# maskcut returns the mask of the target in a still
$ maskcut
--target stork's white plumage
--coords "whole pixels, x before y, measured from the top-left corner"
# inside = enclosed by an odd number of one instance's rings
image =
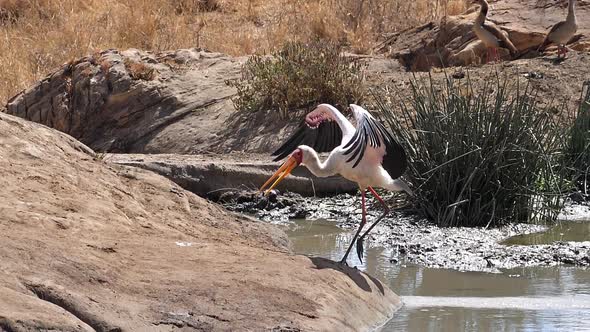
[[[341,113],[334,107],[328,104],[322,104],[306,115],[304,122],[296,132],[279,148],[273,154],[275,161],[290,157],[281,167],[260,189],[262,191],[274,180],[267,193],[273,188],[298,165],[304,165],[315,175],[319,177],[325,177],[339,174],[349,180],[357,183],[361,191],[362,205],[362,218],[360,226],[353,239],[351,244],[341,262],[345,263],[348,255],[357,238],[357,253],[362,261],[364,238],[371,230],[389,211],[388,207],[372,187],[378,187],[393,191],[403,191],[413,194],[408,185],[399,178],[406,169],[406,156],[403,149],[392,136],[368,111],[357,105],[351,104],[350,108],[356,121],[356,127]],[[368,230],[359,237],[361,231],[366,222],[365,195],[367,189],[376,197],[383,206],[385,211],[381,217],[370,226]],[[329,156],[322,162],[319,157],[320,152],[330,152]]]

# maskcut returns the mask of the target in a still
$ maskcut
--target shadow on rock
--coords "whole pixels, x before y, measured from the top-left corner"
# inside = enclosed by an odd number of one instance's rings
[[[379,290],[381,294],[384,294],[384,288],[380,281],[376,278],[372,277],[356,268],[352,268],[350,267],[331,260],[319,257],[309,257],[310,259],[317,269],[326,269],[326,268],[335,270],[347,275],[358,287],[368,292],[372,292],[372,288],[367,281],[366,277],[370,279],[375,285]]]

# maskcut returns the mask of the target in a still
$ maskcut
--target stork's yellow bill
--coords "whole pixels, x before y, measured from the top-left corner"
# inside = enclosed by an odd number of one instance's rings
[[[301,157],[297,157],[302,154],[297,149],[278,170],[260,187],[259,192],[261,192],[274,180],[272,184],[265,192],[265,197],[269,194],[271,190],[275,188],[285,177],[291,173],[293,169],[299,165],[301,161]]]

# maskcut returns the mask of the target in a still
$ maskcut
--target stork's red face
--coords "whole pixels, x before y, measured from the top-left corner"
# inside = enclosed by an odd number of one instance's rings
[[[260,187],[259,192],[262,192],[265,188],[267,186],[276,178],[273,184],[265,191],[265,195],[268,195],[272,189],[276,187],[286,176],[290,174],[292,170],[298,166],[302,161],[303,157],[303,153],[301,149],[296,149],[287,160],[267,181]]]

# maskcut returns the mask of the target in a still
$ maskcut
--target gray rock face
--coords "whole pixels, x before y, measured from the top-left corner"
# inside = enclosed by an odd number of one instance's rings
[[[131,49],[126,51],[108,50],[88,56],[67,64],[32,87],[11,99],[6,106],[7,113],[47,125],[73,136],[97,151],[125,152],[170,153],[193,153],[212,149],[219,153],[235,149],[268,151],[275,145],[268,142],[268,135],[250,128],[259,125],[262,118],[272,117],[273,113],[256,115],[241,114],[234,109],[231,98],[235,93],[235,89],[227,85],[226,80],[237,78],[244,58],[231,58],[218,53],[213,53],[191,49],[157,54]],[[284,122],[280,121],[274,131],[283,126]]]

